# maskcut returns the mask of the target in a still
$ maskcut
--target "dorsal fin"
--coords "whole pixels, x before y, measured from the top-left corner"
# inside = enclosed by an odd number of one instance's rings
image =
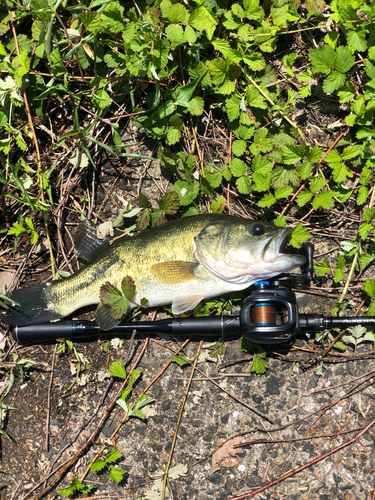
[[[108,236],[103,239],[99,239],[97,235],[97,226],[90,221],[86,220],[80,223],[76,231],[74,236],[75,244],[79,257],[85,260],[90,261],[94,259],[100,249],[107,245],[109,241],[114,237],[112,236]]]

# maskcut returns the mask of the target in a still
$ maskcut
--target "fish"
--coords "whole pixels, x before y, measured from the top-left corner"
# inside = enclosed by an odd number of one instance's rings
[[[97,304],[96,319],[102,331],[109,330],[118,324],[122,318],[114,320],[110,314],[110,307],[100,302],[100,287],[107,282],[119,288],[123,278],[130,275],[136,287],[125,317],[143,298],[147,298],[147,306],[152,308],[171,304],[171,310],[176,315],[191,311],[204,299],[246,289],[260,279],[268,279],[303,265],[306,259],[301,255],[283,253],[293,229],[277,227],[270,223],[222,214],[203,214],[177,219],[143,231],[135,236],[125,236],[111,239],[100,246],[92,235],[86,242],[86,254],[92,259],[77,272],[68,277],[15,290],[11,297],[13,304],[2,318],[3,323],[14,326],[30,325],[61,319],[84,307]]]

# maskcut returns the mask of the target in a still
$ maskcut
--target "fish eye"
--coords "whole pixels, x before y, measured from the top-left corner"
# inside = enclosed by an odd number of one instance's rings
[[[260,236],[264,235],[265,231],[265,230],[264,226],[260,224],[257,224],[252,228],[251,233],[254,236]]]

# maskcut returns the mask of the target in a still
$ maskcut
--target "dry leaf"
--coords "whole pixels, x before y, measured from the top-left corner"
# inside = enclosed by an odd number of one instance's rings
[[[239,435],[233,438],[226,441],[223,438],[218,441],[218,448],[212,456],[212,464],[213,472],[220,470],[220,465],[226,467],[230,467],[234,466],[238,464],[238,462],[233,464],[228,465],[224,465],[225,461],[223,460],[229,457],[234,457],[238,451],[233,447],[241,442]]]
[[[96,227],[97,231],[97,235],[98,239],[105,239],[108,235],[112,236],[114,235],[114,231],[113,226],[111,221],[107,221],[103,223]]]
[[[0,288],[2,291],[4,285],[7,287],[5,288],[9,288],[10,285],[16,272],[16,270],[13,270],[9,271],[5,271],[0,273]]]
[[[238,465],[239,463],[239,459],[234,457],[228,457],[222,461],[220,465],[223,467],[234,467]]]

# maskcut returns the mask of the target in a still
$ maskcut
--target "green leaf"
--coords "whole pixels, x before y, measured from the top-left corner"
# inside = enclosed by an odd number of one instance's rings
[[[135,292],[135,284],[133,279],[129,276],[126,276],[122,279],[121,284],[121,290],[125,298],[130,299],[132,298]]]
[[[280,227],[285,227],[286,223],[286,217],[284,216],[279,215],[273,222],[275,226]]]
[[[254,135],[254,142],[255,143],[251,144],[250,149],[251,153],[255,156],[259,155],[262,152],[267,152],[271,150],[273,146],[270,138],[267,138],[268,132],[267,128],[263,128],[257,130]]]
[[[301,98],[303,99],[310,96],[311,94],[311,87],[310,83],[305,83],[307,84],[303,84],[298,87],[298,92]]]
[[[369,128],[361,128],[357,130],[356,134],[356,138],[358,139],[362,139],[371,137],[375,135],[373,130]]]
[[[346,78],[347,77],[343,74],[336,71],[332,71],[325,79],[323,83],[323,88],[324,92],[329,93],[331,93],[337,90],[344,85]]]
[[[136,228],[139,230],[143,230],[147,228],[150,224],[151,218],[151,214],[150,209],[146,208],[145,210],[138,215],[136,222]]]
[[[329,31],[324,38],[325,43],[326,43],[334,49],[336,48],[337,42],[339,38],[339,33],[333,31]]]
[[[141,193],[140,195],[139,193],[138,200],[139,204],[144,208],[146,208],[151,209],[152,207],[151,203],[148,197],[144,195]]]
[[[260,192],[269,190],[271,181],[271,173],[266,173],[258,172],[258,171],[253,173],[252,177],[253,185],[252,187],[254,191]]]
[[[204,167],[204,176],[205,178],[209,183],[212,188],[217,188],[221,185],[222,181],[222,176],[221,171],[217,170],[211,163]]]
[[[354,85],[350,82],[346,82],[344,86],[338,91],[337,95],[338,95],[340,99],[340,103],[345,103],[349,101],[355,97],[355,89]]]
[[[232,150],[234,155],[239,156],[243,155],[246,150],[246,141],[242,140],[235,140],[232,145]]]
[[[306,2],[306,6],[309,13],[309,14],[312,13],[316,15],[319,15],[323,13],[326,7],[326,4],[324,0],[307,0]]]
[[[159,208],[169,215],[174,215],[178,210],[180,206],[179,199],[177,193],[173,192],[168,192],[165,196],[158,200],[158,204]]]
[[[361,175],[359,181],[362,185],[367,185],[372,179],[372,174],[370,169],[366,166],[364,167],[363,167]]]
[[[251,167],[253,171],[259,173],[263,173],[263,174],[271,172],[273,166],[272,162],[268,160],[265,156],[261,155],[257,155],[253,160]]]
[[[275,198],[277,199],[286,198],[290,196],[293,192],[293,190],[292,186],[284,186],[286,187],[281,187],[276,189],[275,192]]]
[[[266,194],[265,194],[262,199],[258,202],[258,206],[261,207],[266,207],[268,208],[276,202],[276,198],[270,193]]]
[[[367,43],[365,38],[365,34],[364,30],[352,30],[352,29],[348,31],[347,36],[347,40],[348,44],[352,49],[356,51],[363,52],[367,50]]]
[[[248,103],[250,107],[253,107],[263,109],[267,109],[267,103],[264,98],[256,88],[254,85],[249,85],[246,89],[246,98]]]
[[[256,52],[245,52],[245,53],[242,58],[244,63],[248,65],[251,70],[256,71],[260,71],[265,69],[266,65],[265,59],[264,58],[260,53]],[[248,103],[251,105],[251,102]]]
[[[358,233],[361,239],[364,240],[367,238],[368,234],[371,229],[372,225],[371,223],[365,222],[360,225],[358,229]]]
[[[312,203],[313,209],[316,210],[320,207],[327,209],[331,209],[334,205],[334,201],[333,197],[334,193],[330,190],[328,190],[322,192],[315,197]]]
[[[163,211],[159,209],[156,209],[151,212],[151,223],[152,227],[159,226],[157,225],[163,224],[167,222],[167,220],[165,216]]]
[[[76,492],[80,492],[86,494],[90,492],[93,488],[93,486],[87,486],[81,483],[78,479],[78,478],[74,477],[69,486],[70,487],[58,489],[60,493],[64,496],[68,496],[72,495]]]
[[[331,270],[331,266],[330,265],[326,259],[324,259],[320,262],[318,262],[314,264],[314,269],[318,276],[323,276]]]
[[[375,280],[369,278],[365,280],[364,286],[364,290],[371,298],[375,298]]]
[[[128,383],[130,387],[133,387],[134,384],[138,379],[141,375],[141,370],[137,368],[131,372]]]
[[[295,53],[289,53],[283,57],[283,62],[287,69],[288,74],[292,77],[294,76],[293,65],[297,56],[297,54]]]
[[[336,58],[335,67],[338,72],[342,73],[346,73],[351,69],[354,64],[355,60],[355,58],[351,51],[348,47],[343,46],[339,46],[336,51]]]
[[[248,175],[243,175],[236,180],[236,187],[239,193],[244,194],[250,194],[250,187],[251,183],[250,178]]]
[[[321,49],[317,49],[309,51],[309,57],[311,61],[314,72],[321,72],[327,74],[329,73],[331,69],[335,64],[336,54],[333,48],[328,45],[324,45]]]
[[[370,222],[373,217],[374,217],[375,213],[375,209],[373,207],[372,209],[368,209],[364,210],[363,214],[364,220],[365,218],[366,222]]]
[[[290,243],[293,247],[298,248],[302,247],[302,243],[307,241],[311,236],[310,232],[304,227],[303,226],[301,222],[299,222],[294,229],[292,233]]]
[[[178,364],[178,365],[182,367],[191,364],[191,361],[189,359],[182,355],[173,355],[172,360],[172,362],[174,362]]]
[[[194,116],[198,116],[202,114],[204,110],[204,102],[202,98],[198,96],[197,96],[195,97],[194,97],[187,103],[189,112]]]
[[[105,460],[106,463],[112,463],[119,459],[123,456],[122,453],[113,446],[112,446],[108,448],[107,454]]]
[[[325,179],[321,177],[315,177],[317,178],[313,178],[310,183],[310,190],[312,193],[316,193],[322,189],[324,187],[325,183]]]
[[[347,126],[351,127],[355,124],[356,120],[356,115],[352,113],[352,114],[347,115],[345,118],[345,122]]]
[[[310,201],[313,196],[313,195],[310,191],[306,190],[302,190],[297,196],[296,198],[297,204],[300,207],[304,206],[308,201]]]
[[[205,6],[201,6],[193,9],[192,13],[187,23],[199,31],[206,31],[206,35],[209,41],[212,39],[213,33],[218,22],[216,17],[210,8]]]
[[[93,462],[90,468],[91,471],[96,471],[96,472],[101,470],[106,467],[106,462],[103,460],[95,460],[97,461]]]
[[[232,177],[232,174],[230,169],[228,165],[224,164],[222,166],[220,171],[222,175],[225,180],[230,181]]]
[[[347,350],[346,349],[346,345],[343,343],[339,341],[337,341],[336,343],[335,341],[334,347],[339,349],[343,351]]]
[[[361,154],[361,152],[363,148],[360,146],[349,146],[345,148],[343,152],[343,156],[342,156],[344,160],[351,159]]]
[[[330,167],[332,168],[333,172],[333,177],[335,181],[335,182],[340,183],[346,180],[347,177],[353,177],[353,175],[345,164],[341,163],[331,163]]]
[[[223,55],[225,59],[229,60],[231,62],[238,62],[241,60],[242,56],[241,52],[232,48],[227,40],[219,39],[217,39],[212,42],[212,44],[216,50],[220,51]]]
[[[197,38],[197,34],[195,30],[190,26],[186,26],[185,29],[184,35],[187,42],[191,44],[193,44],[196,42]]]
[[[304,155],[304,148],[299,146],[298,147],[290,146],[292,145],[288,145],[283,147],[283,161],[285,164],[292,165],[300,161],[301,159]]]
[[[240,109],[240,104],[241,100],[238,96],[234,95],[233,94],[230,98],[226,99],[225,103],[226,105],[226,110],[229,121],[233,121],[237,119],[239,117]]]
[[[230,165],[231,172],[235,177],[239,177],[243,175],[247,172],[247,166],[245,162],[237,158],[232,159],[231,167]]]
[[[122,362],[121,361],[119,362],[114,362],[111,364],[109,369],[112,376],[117,377],[124,379],[126,379],[127,373],[126,375],[126,371]]]
[[[184,23],[185,19],[188,14],[188,12],[186,8],[180,3],[174,3],[176,4],[171,4],[171,5],[166,11],[167,16],[168,20],[172,23]]]
[[[341,268],[337,268],[335,271],[333,278],[333,280],[336,284],[344,279],[344,272]]]
[[[108,469],[107,477],[117,484],[121,482],[125,473],[126,472],[112,466]]]
[[[272,187],[277,188],[288,186],[290,184],[295,185],[299,185],[299,181],[300,181],[297,170],[293,167],[278,167],[272,171],[272,175],[271,179]]]
[[[339,153],[335,150],[332,150],[328,151],[325,157],[325,161],[330,162],[339,162],[341,161],[341,157]]]
[[[109,282],[107,280],[100,288],[100,300],[106,305],[111,305],[116,302],[118,298],[122,298],[122,295],[120,290],[119,290]]]
[[[150,404],[156,400],[152,397],[145,394],[144,394],[140,396],[139,397],[136,402],[134,408],[135,410],[139,410],[149,404]]]
[[[368,195],[368,191],[367,187],[363,186],[361,186],[358,190],[358,194],[357,199],[356,201],[357,205],[362,205],[366,202]]]
[[[175,128],[168,127],[166,141],[168,145],[172,145],[176,143],[180,140],[181,136],[181,131]]]
[[[311,163],[308,161],[301,163],[299,167],[298,168],[298,172],[302,180],[304,180],[308,178],[310,176],[311,172]]]
[[[104,109],[111,105],[111,99],[108,93],[103,89],[98,89],[95,94],[93,94],[92,98],[92,102],[94,103],[96,107],[100,109]]]
[[[210,203],[211,212],[216,213],[222,213],[224,209],[226,204],[226,200],[223,197],[219,196],[218,196]]]
[[[182,180],[179,180],[174,184],[173,189],[177,194],[179,198],[181,206],[186,206],[193,202],[199,193],[199,182],[195,181],[190,183]]]
[[[259,374],[264,373],[268,367],[268,363],[258,354],[254,353],[253,357],[253,361],[250,370],[250,372],[254,372]]]

